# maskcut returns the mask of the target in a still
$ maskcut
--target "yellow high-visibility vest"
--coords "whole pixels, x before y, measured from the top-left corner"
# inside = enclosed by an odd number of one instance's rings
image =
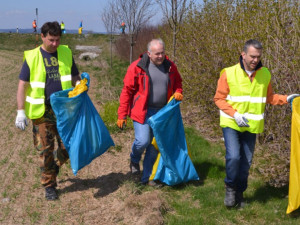
[[[268,69],[264,67],[262,67],[256,71],[256,74],[252,82],[250,80],[248,76],[239,63],[229,68],[225,68],[221,73],[225,70],[227,77],[227,82],[230,90],[227,96],[226,101],[235,109],[241,114],[243,114],[248,119],[249,123],[249,127],[239,127],[236,122],[234,118],[220,110],[220,127],[229,127],[238,131],[242,132],[247,131],[253,133],[262,133],[264,128],[264,114],[266,102],[268,86],[270,82],[271,75]]]
[[[24,52],[24,61],[26,58],[26,61],[30,70],[30,84],[27,89],[25,103],[25,112],[28,118],[33,119],[37,119],[43,116],[45,111],[45,94],[46,72],[43,57],[40,51],[40,46],[34,49]],[[71,75],[72,61],[72,52],[67,46],[61,45],[57,49],[57,53],[59,69],[59,73],[60,75],[62,88],[63,90],[68,89],[72,87]]]

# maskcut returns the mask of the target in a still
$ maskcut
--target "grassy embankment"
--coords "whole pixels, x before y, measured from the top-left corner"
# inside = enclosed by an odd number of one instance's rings
[[[226,209],[223,204],[224,192],[224,185],[223,180],[225,175],[224,158],[224,148],[222,144],[218,145],[205,141],[193,127],[186,127],[186,137],[190,147],[193,162],[200,177],[201,181],[172,187],[163,187],[161,191],[168,204],[161,210],[164,215],[165,224],[291,224],[300,224],[297,211],[293,216],[286,216],[288,187],[274,188],[267,185],[257,171],[262,156],[256,156],[250,173],[249,186],[245,194],[246,199],[249,204],[243,209]],[[0,223],[7,221],[14,221],[14,209],[12,205],[25,189],[34,191],[39,185],[39,171],[33,163],[38,154],[31,151],[32,147],[30,132],[25,137],[17,136],[14,128],[15,106],[15,98],[8,94],[12,86],[1,85],[1,94],[2,102],[1,106],[2,122],[1,130],[2,134],[1,149],[3,153],[0,157],[0,168],[2,172],[1,199],[10,198],[10,203],[1,203]],[[101,60],[96,63],[86,62],[78,64],[80,71],[86,71],[93,74],[98,80],[95,96],[101,103],[100,114],[111,133],[117,136],[127,131],[120,132],[115,126],[116,114],[118,103],[118,96],[121,90],[122,82],[128,63],[120,61],[115,55],[113,59],[113,68],[109,67],[108,39],[101,35],[91,35],[87,37],[80,37],[76,35],[66,35],[62,40],[62,44],[68,44],[74,51],[75,60],[78,59],[79,52],[73,49],[76,44],[89,45],[101,45],[103,49]],[[26,35],[0,34],[0,56],[7,55],[12,63],[1,73],[11,73],[14,77],[18,74],[23,50],[33,48],[35,40],[34,35]],[[28,221],[32,224],[38,224],[44,212],[39,210],[41,203],[37,201],[32,202],[30,194],[22,202],[25,208],[23,221]],[[67,208],[61,208],[58,203],[50,204],[47,224],[67,224],[63,215],[65,211],[72,211],[72,204]],[[143,187],[130,181],[132,188],[132,192],[152,192],[153,188]],[[27,187],[26,183],[34,178],[33,187]],[[8,79],[13,85],[17,85],[17,79],[12,78]],[[122,151],[122,145],[117,145],[115,150]],[[28,171],[24,170],[21,164],[28,165]],[[76,224],[85,224],[84,221],[76,221]],[[129,123],[128,130],[133,128]],[[54,212],[55,207],[60,209]],[[6,176],[11,178],[7,181]],[[5,82],[2,77],[1,82]],[[11,150],[6,150],[14,146]]]

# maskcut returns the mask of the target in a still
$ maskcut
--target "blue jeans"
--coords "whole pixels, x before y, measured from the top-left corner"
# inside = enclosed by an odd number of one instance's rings
[[[226,157],[225,155],[226,163],[226,173],[225,184],[231,187],[237,189],[235,190],[239,192],[243,192],[247,189],[248,181],[247,183],[250,168],[254,151],[256,139],[256,134],[248,132],[240,132],[227,127],[222,129],[225,142],[226,152]]]
[[[151,143],[153,138],[153,133],[151,128],[147,123],[148,118],[155,114],[160,110],[156,109],[148,108],[147,113],[145,120],[143,124],[133,121],[134,128],[135,132],[135,139],[132,146],[132,151],[130,155],[132,163],[133,162],[138,164],[141,159],[141,157],[145,150],[146,148],[146,151],[143,163],[143,172],[141,180],[142,183],[147,183],[149,180],[150,174],[151,176],[153,166],[158,154],[158,152]]]

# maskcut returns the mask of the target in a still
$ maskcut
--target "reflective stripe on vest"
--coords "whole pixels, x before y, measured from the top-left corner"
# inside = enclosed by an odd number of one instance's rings
[[[30,70],[30,84],[27,90],[25,102],[25,112],[29,119],[36,119],[42,117],[45,111],[45,94],[46,72],[44,61],[42,55],[40,51],[40,47],[36,47],[38,48],[24,52],[24,61],[26,58],[26,61]],[[61,84],[63,90],[68,89],[72,87],[72,79],[71,75],[72,61],[72,53],[70,49],[66,46],[60,45],[57,49],[57,53],[59,69],[59,73],[61,77]]]
[[[227,103],[228,103],[241,114],[243,114],[248,119],[249,123],[249,127],[239,127],[233,117],[230,116],[220,110],[220,127],[229,127],[233,129],[237,130],[241,132],[248,131],[252,133],[259,133],[263,132],[264,126],[264,114],[266,102],[267,92],[268,87],[271,77],[270,73],[267,68],[263,67],[256,71],[256,74],[252,82],[250,80],[248,76],[238,63],[237,65],[230,67],[225,69],[227,78],[227,81],[230,91],[226,99]]]

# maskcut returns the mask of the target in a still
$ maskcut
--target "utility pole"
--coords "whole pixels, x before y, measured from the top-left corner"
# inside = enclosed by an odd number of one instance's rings
[[[36,47],[38,47],[38,38],[39,40],[38,35],[38,8],[36,8],[36,26],[37,24],[36,31],[37,29],[36,34]]]
[[[36,20],[37,24],[36,22],[37,26],[37,31],[38,29],[38,8],[36,8]]]

